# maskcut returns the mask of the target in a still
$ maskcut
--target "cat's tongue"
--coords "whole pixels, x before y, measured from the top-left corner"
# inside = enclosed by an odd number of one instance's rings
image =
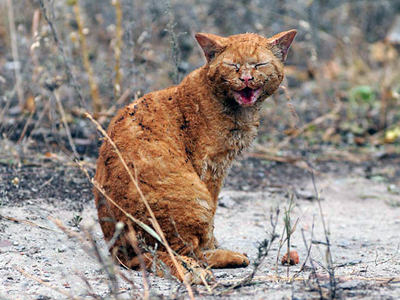
[[[237,92],[236,91],[234,92],[235,100],[242,106],[252,106],[255,102],[257,99],[259,93],[259,89],[255,90],[252,89],[248,87],[245,88]]]

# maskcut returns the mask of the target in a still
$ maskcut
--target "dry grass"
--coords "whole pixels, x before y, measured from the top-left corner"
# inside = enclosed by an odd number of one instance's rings
[[[21,76],[20,69],[20,62],[17,41],[16,27],[15,25],[14,12],[13,1],[11,0],[7,0],[7,6],[10,32],[12,51],[13,63],[14,61],[15,67],[14,65],[16,84],[16,88],[20,107],[23,108],[25,103],[24,98],[21,82],[18,80]]]
[[[14,107],[17,99],[23,99],[23,104],[31,97],[35,98],[36,112],[31,111],[12,129],[0,128],[11,139],[22,136],[28,140],[38,138],[30,134],[33,124],[42,116],[42,128],[46,128],[52,121],[44,112],[48,98],[41,76],[44,68],[48,74],[47,79],[52,80],[63,74],[64,83],[59,91],[69,123],[84,123],[83,111],[89,111],[104,126],[117,108],[145,93],[177,83],[187,72],[203,63],[202,54],[192,37],[194,32],[201,31],[225,35],[248,31],[270,36],[279,28],[284,29],[296,27],[300,32],[289,57],[286,83],[295,95],[293,105],[297,107],[305,125],[288,133],[285,128],[291,127],[287,111],[281,106],[264,108],[267,120],[280,126],[261,127],[259,146],[269,149],[296,151],[295,137],[302,133],[312,144],[325,143],[334,147],[346,145],[351,147],[393,144],[398,145],[400,115],[397,109],[400,100],[398,79],[399,55],[397,47],[383,41],[395,17],[396,5],[389,1],[370,3],[352,3],[342,0],[321,3],[317,1],[302,5],[288,0],[285,5],[271,0],[262,0],[259,7],[254,3],[243,4],[209,0],[200,6],[192,0],[183,4],[172,1],[143,4],[121,0],[109,2],[100,0],[96,4],[83,0],[58,5],[46,0],[38,0],[38,6],[13,3],[14,20],[3,24],[11,31],[2,38],[13,60],[21,63],[20,75],[4,72],[5,85],[1,86],[0,95],[5,97],[5,105],[1,108],[0,121],[9,118],[9,109]],[[65,130],[60,143],[76,157],[69,135]],[[367,85],[373,97],[366,101],[356,93],[363,85]],[[118,101],[127,90],[132,96]],[[276,95],[277,103],[284,100],[285,95]],[[268,12],[261,13],[260,7],[269,7]],[[92,130],[83,137],[90,140]],[[367,28],[377,28],[373,33]],[[388,132],[391,139],[385,138]]]
[[[88,46],[87,45],[86,36],[88,33],[88,28],[85,27],[82,19],[80,7],[79,0],[74,0],[73,9],[75,16],[76,23],[78,28],[78,33],[79,37],[82,56],[84,66],[88,76],[89,84],[90,89],[92,98],[94,112],[100,112],[102,108],[102,102],[100,98],[98,87],[96,80],[94,76],[93,70],[89,60]]]
[[[294,164],[310,171],[324,230],[330,286],[329,298],[333,299],[336,294],[335,277],[329,237],[324,218],[320,195],[315,182],[315,171],[310,161],[307,149],[329,145],[332,152],[317,158],[361,163],[374,157],[374,153],[353,153],[360,146],[382,148],[389,153],[398,154],[399,135],[390,140],[384,139],[388,132],[395,132],[400,126],[400,97],[399,72],[400,64],[398,46],[383,42],[398,7],[393,1],[358,2],[340,1],[310,1],[303,6],[291,1],[261,1],[258,7],[255,2],[205,1],[201,5],[195,1],[182,2],[148,2],[116,0],[111,2],[99,0],[96,5],[89,1],[77,0],[55,5],[54,1],[38,0],[38,6],[7,0],[7,19],[4,11],[0,13],[0,54],[7,54],[6,62],[20,63],[21,68],[5,70],[5,61],[0,60],[0,94],[3,99],[0,109],[0,131],[3,137],[18,142],[38,140],[43,136],[45,152],[64,151],[72,160],[84,156],[76,141],[86,139],[96,146],[96,131],[85,121],[84,112],[92,112],[100,122],[91,119],[101,133],[118,150],[100,126],[108,122],[115,110],[147,92],[177,83],[190,70],[202,64],[201,53],[191,37],[196,30],[226,35],[248,31],[270,36],[278,29],[299,28],[300,34],[289,56],[286,83],[282,93],[275,96],[277,106],[267,104],[264,110],[265,119],[275,126],[263,126],[253,155],[263,159]],[[183,269],[168,243],[135,179],[119,154],[121,160],[152,217],[153,229],[143,224],[138,224],[165,245],[183,279]],[[267,254],[276,235],[272,235],[260,248],[260,255],[250,277],[243,280],[241,284],[251,282]],[[372,94],[361,98],[353,91],[367,82]],[[289,207],[285,225],[289,249],[292,230]],[[148,299],[150,290],[142,264],[144,293],[143,298]],[[55,128],[59,130],[41,135],[35,133],[47,128]],[[140,256],[134,233],[129,240]],[[10,110],[20,106],[20,113],[15,118]],[[305,242],[308,254],[303,266],[310,257],[311,245]],[[184,282],[193,300],[193,292],[188,282]],[[15,122],[11,127],[5,127],[8,120]],[[326,296],[318,283],[321,298]],[[132,222],[139,222],[125,212]],[[101,193],[102,189],[88,176]],[[57,134],[63,135],[64,139],[56,139]],[[279,103],[286,101],[286,109]],[[62,126],[56,124],[59,116]],[[267,12],[259,7],[269,7]],[[57,142],[46,142],[53,139]]]

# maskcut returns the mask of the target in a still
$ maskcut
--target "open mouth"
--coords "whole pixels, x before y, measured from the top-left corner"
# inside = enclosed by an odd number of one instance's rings
[[[233,92],[235,100],[241,105],[241,106],[246,107],[254,105],[260,94],[261,89],[260,88],[256,89],[253,89],[249,87],[245,87],[245,88],[239,91],[235,91]]]

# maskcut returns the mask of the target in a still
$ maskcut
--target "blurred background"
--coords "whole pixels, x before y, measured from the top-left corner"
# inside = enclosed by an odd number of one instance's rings
[[[38,0],[0,0],[0,140],[2,161],[31,152],[51,157],[65,152],[70,158],[93,158],[97,157],[100,136],[91,122],[83,116],[86,111],[93,115],[105,128],[117,110],[146,93],[178,83],[186,74],[205,63],[205,59],[193,36],[198,31],[226,36],[240,33],[253,32],[269,37],[278,32],[295,28],[299,33],[290,51],[285,69],[284,87],[265,103],[262,113],[262,125],[259,136],[248,155],[282,162],[291,161],[307,154],[318,160],[336,160],[358,162],[385,157],[400,157],[400,0],[394,0],[278,0],[188,0],[184,1],[134,0],[72,0],[60,1]]]

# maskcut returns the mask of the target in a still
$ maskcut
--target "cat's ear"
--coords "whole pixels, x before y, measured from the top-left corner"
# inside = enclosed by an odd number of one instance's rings
[[[270,49],[274,55],[280,59],[283,63],[285,61],[289,50],[294,39],[297,34],[297,30],[292,29],[294,30],[291,30],[279,33],[268,39],[270,47],[272,47]]]
[[[223,38],[216,35],[203,33],[196,33],[195,37],[197,41],[203,50],[208,63],[212,61],[216,56],[218,54],[222,52],[223,52],[226,47],[223,42]]]

